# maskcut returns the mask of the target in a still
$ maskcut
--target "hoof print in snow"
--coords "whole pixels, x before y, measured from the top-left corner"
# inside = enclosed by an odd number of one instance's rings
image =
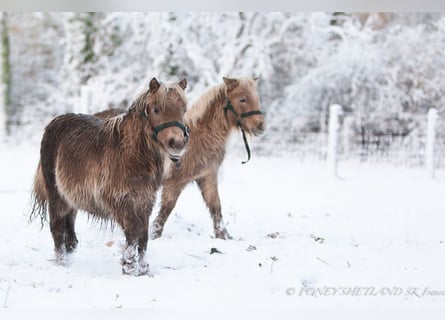
[[[249,245],[247,249],[245,250],[248,251],[252,251],[257,250],[256,246],[252,245]]]
[[[215,253],[222,254],[222,252],[217,249],[218,248],[212,247],[210,250],[209,254],[214,254]]]
[[[267,235],[266,237],[274,239],[278,237],[279,236],[279,232],[272,232],[274,233],[267,234]]]
[[[313,235],[310,236],[314,239],[314,241],[321,244],[322,242],[323,244],[325,240],[324,238]]]

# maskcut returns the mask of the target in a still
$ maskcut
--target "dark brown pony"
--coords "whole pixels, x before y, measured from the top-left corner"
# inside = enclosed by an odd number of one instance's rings
[[[89,115],[69,114],[55,117],[46,128],[41,143],[40,162],[35,181],[34,190],[35,202],[31,216],[39,215],[43,220],[48,208],[50,227],[54,242],[57,262],[63,263],[65,254],[73,251],[78,243],[74,226],[77,209],[83,210],[100,219],[110,219],[118,223],[124,231],[127,243],[123,253],[122,264],[123,274],[143,275],[148,273],[148,265],[144,260],[148,237],[148,225],[149,217],[156,199],[156,193],[170,162],[175,162],[183,155],[187,141],[187,129],[182,123],[187,104],[183,91],[187,85],[185,79],[176,84],[162,84],[154,78],[150,82],[149,89],[137,98],[126,113],[104,120]]]
[[[225,146],[230,133],[240,128],[250,134],[258,136],[264,133],[266,125],[264,117],[260,111],[260,103],[255,79],[245,78],[223,78],[224,83],[210,89],[192,105],[185,115],[185,121],[190,130],[190,141],[181,162],[181,166],[172,166],[169,172],[163,179],[161,209],[152,226],[152,236],[156,238],[160,237],[167,219],[172,211],[181,192],[188,183],[196,181],[212,217],[215,237],[223,239],[230,239],[231,237],[227,231],[222,218],[220,197],[218,191],[218,171],[225,155]]]

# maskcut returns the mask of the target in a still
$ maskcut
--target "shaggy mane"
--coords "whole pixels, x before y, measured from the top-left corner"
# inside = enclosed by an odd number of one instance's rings
[[[226,84],[222,83],[211,88],[202,95],[191,107],[185,115],[186,122],[190,122],[194,124],[198,120],[208,111],[209,107],[213,105],[218,100],[224,99],[227,95],[227,91]],[[240,86],[250,86],[254,85],[254,81],[251,78],[239,76],[240,77],[231,77],[239,81]]]
[[[168,98],[168,94],[170,90],[174,90],[177,96],[187,105],[187,100],[183,90],[180,88],[179,84],[172,82],[161,82],[160,86],[156,92],[157,102],[159,107],[164,111],[169,104]],[[144,110],[147,105],[147,99],[150,92],[149,90],[146,90],[136,98],[134,102],[131,105],[129,111],[135,111],[140,112]]]
[[[115,116],[106,120],[105,121],[105,126],[112,136],[115,135],[121,136],[122,132],[122,124],[124,120],[129,114],[131,112],[142,112],[146,109],[147,105],[147,101],[150,91],[146,90],[137,97],[131,105],[127,112]],[[182,100],[186,106],[187,104],[187,100],[183,90],[177,83],[173,82],[165,82],[160,85],[159,89],[155,92],[158,106],[160,107],[162,111],[165,111],[170,102],[168,96],[169,91],[174,89],[175,96]]]
[[[211,88],[202,95],[190,108],[185,115],[185,121],[194,123],[202,117],[205,113],[215,102],[215,100],[220,100],[226,96],[226,88],[224,84],[220,84],[215,86]]]

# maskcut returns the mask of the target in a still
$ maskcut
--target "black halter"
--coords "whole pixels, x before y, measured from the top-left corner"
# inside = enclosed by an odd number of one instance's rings
[[[157,136],[160,131],[169,127],[173,127],[174,126],[178,127],[183,131],[184,135],[184,136],[187,140],[189,136],[189,128],[180,122],[176,121],[171,121],[173,122],[169,122],[156,126],[154,129],[154,131],[156,135]]]
[[[234,109],[232,104],[231,104],[230,100],[227,100],[227,104],[224,108],[224,112],[227,119],[227,112],[230,111],[235,115],[238,127],[240,128],[242,133],[243,139],[245,146],[247,152],[248,158],[246,161],[242,161],[242,165],[246,163],[250,160],[251,156],[250,148],[249,147],[246,136],[245,131],[242,126],[242,119],[255,115],[263,115],[263,113],[262,112],[258,110],[246,112],[239,115],[238,114]]]
[[[188,141],[189,135],[189,128],[182,123],[177,121],[173,121],[165,123],[164,123],[155,127],[153,130],[155,134],[156,138],[160,131],[169,127],[178,127],[182,130],[184,134],[184,138]],[[142,112],[141,110],[141,116],[146,119],[148,119],[148,117],[145,112]]]

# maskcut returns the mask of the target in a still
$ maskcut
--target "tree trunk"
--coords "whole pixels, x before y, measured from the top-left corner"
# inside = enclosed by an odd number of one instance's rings
[[[1,21],[0,23],[1,45],[1,64],[0,68],[1,76],[1,83],[0,88],[1,97],[0,99],[1,103],[0,107],[1,109],[0,122],[1,120],[0,128],[2,131],[0,134],[1,135],[5,133],[10,135],[10,120],[12,113],[10,101],[11,95],[11,79],[10,56],[10,49],[9,36],[7,22],[7,13],[3,12],[0,17]]]

